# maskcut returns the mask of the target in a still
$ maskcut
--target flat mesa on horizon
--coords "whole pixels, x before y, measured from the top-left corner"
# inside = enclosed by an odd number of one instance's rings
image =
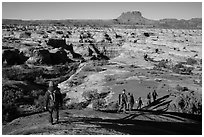
[[[79,19],[80,20],[74,19],[55,20],[30,20],[12,19],[3,19],[3,24],[12,23],[29,23],[33,22],[42,23],[55,23],[57,22],[62,24],[66,24],[70,23],[72,24],[76,23],[85,25],[89,24],[94,25],[105,25],[109,26],[114,25],[140,25],[153,27],[166,28],[178,28],[201,29],[202,27],[202,18],[193,18],[189,20],[180,19],[182,20],[180,20],[172,18],[168,19],[167,18],[158,20],[154,20],[148,19],[142,16],[142,13],[139,11],[132,11],[127,12],[124,12],[118,17],[117,18],[108,20],[98,19],[90,20],[92,19],[83,19],[85,20]]]

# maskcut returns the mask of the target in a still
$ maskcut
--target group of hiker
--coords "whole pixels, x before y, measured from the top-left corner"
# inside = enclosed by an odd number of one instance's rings
[[[122,109],[124,113],[125,112],[128,110],[128,111],[132,111],[133,109],[133,107],[136,101],[137,104],[136,110],[137,109],[141,109],[143,104],[142,98],[140,96],[137,101],[134,100],[134,98],[133,94],[129,93],[126,93],[126,91],[124,88],[121,94],[119,94],[119,98],[118,101],[119,107],[118,111],[119,113]],[[157,100],[156,99],[158,95],[155,89],[152,93],[150,91],[147,95],[147,105],[150,105],[152,102],[152,98],[153,100],[153,102]]]
[[[49,116],[49,120],[52,125],[58,123],[59,121],[59,109],[63,104],[63,100],[62,95],[59,88],[57,86],[52,80],[51,82],[50,80],[48,89],[45,95],[45,110],[47,110],[48,111],[50,115]],[[121,94],[119,94],[119,107],[118,111],[119,113],[122,109],[125,113],[126,111],[127,110],[132,111],[134,106],[135,102],[137,103],[137,105],[136,109],[142,109],[143,102],[141,97],[139,97],[137,101],[134,100],[134,97],[132,93],[126,93],[126,91],[124,88]],[[152,102],[151,98],[152,100],[153,98],[153,102],[157,100],[156,99],[158,95],[156,92],[156,90],[155,90],[151,93],[150,91],[147,95],[147,105],[150,105]],[[54,118],[53,116],[54,114]],[[55,122],[54,120],[55,118]]]

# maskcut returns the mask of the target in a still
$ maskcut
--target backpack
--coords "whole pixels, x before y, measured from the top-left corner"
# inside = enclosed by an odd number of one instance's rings
[[[49,107],[55,107],[56,102],[56,98],[55,91],[57,90],[52,91],[54,92],[49,91]]]
[[[147,99],[151,99],[151,95],[149,93],[147,96]]]
[[[131,93],[130,99],[131,101],[129,102],[134,103],[134,97]]]
[[[127,95],[125,94],[121,94],[121,101],[123,102],[127,102]]]

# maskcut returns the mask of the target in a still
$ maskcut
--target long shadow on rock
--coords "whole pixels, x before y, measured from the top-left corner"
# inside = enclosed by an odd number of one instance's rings
[[[159,105],[157,106],[159,107],[165,105],[166,105],[172,101],[169,102],[169,100],[167,104],[167,102],[165,103],[164,103],[170,96],[171,95],[166,95],[164,96],[160,98],[159,98],[147,106],[146,106],[141,109],[146,109],[146,110],[151,108],[151,107]],[[156,107],[152,109],[158,108]]]
[[[90,119],[84,120],[85,123],[94,124],[100,125],[100,126],[104,128],[111,129],[127,134],[148,135],[180,135],[198,135],[202,134],[202,126],[199,122],[199,124],[191,123],[171,122],[158,122],[154,121],[134,120],[126,120],[118,119],[114,120],[110,119],[103,120],[92,118]]]

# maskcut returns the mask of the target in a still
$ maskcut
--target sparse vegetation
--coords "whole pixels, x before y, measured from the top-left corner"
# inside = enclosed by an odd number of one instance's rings
[[[100,95],[97,91],[97,89],[95,90],[91,90],[83,92],[82,96],[88,101],[90,101],[94,100],[99,99]]]
[[[101,98],[99,99],[93,100],[92,102],[92,106],[94,110],[100,110],[104,108],[106,103],[105,99]]]
[[[188,75],[192,74],[192,70],[195,68],[191,67],[187,67],[182,64],[184,63],[179,62],[181,63],[179,63],[174,66],[173,65],[172,71],[176,73],[183,74],[187,74]]]
[[[183,87],[179,85],[177,85],[176,88],[178,91],[187,91],[190,90],[186,87]]]
[[[108,103],[106,107],[106,111],[107,110],[115,111],[119,109],[119,105],[117,101],[113,101],[113,102]]]
[[[108,82],[116,80],[116,77],[113,75],[107,75],[106,77],[105,75],[105,80]]]
[[[18,117],[23,113],[24,113],[23,110],[18,109],[20,105],[33,105],[36,110],[32,110],[34,111],[32,112],[41,111],[43,110],[44,102],[44,98],[43,98],[47,87],[47,83],[50,79],[57,78],[56,83],[61,81],[65,78],[70,76],[77,69],[77,65],[75,64],[68,64],[64,65],[58,66],[53,66],[53,70],[48,70],[44,68],[40,67],[36,68],[31,68],[25,65],[20,66],[16,66],[6,67],[2,69],[3,75],[2,75],[4,82],[2,86],[2,91],[3,95],[2,102],[3,110],[2,108],[3,116],[3,121],[10,121]],[[13,115],[13,111],[16,111],[16,115]],[[38,84],[42,87],[37,88]],[[31,85],[32,86],[26,85],[26,83]],[[16,83],[17,84],[12,84],[12,83]],[[25,84],[21,84],[21,82]],[[9,110],[12,109],[14,110]]]
[[[192,93],[189,93],[185,94],[181,94],[177,99],[177,111],[182,113],[197,114],[201,115],[202,113],[202,104],[201,97],[195,97]]]
[[[192,58],[187,58],[186,63],[186,64],[191,65],[197,64],[197,60],[196,60]]]

